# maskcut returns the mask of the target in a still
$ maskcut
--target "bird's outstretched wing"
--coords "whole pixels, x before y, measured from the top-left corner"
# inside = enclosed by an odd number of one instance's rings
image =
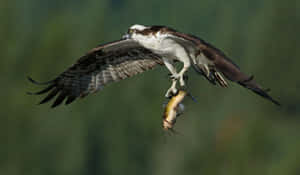
[[[48,85],[45,89],[35,93],[28,93],[31,94],[38,95],[48,93],[48,95],[39,103],[41,104],[45,103],[57,96],[56,99],[51,107],[55,107],[60,104],[66,99],[65,104],[69,104],[79,97],[83,97],[91,93],[96,92],[104,87],[106,84],[124,79],[143,72],[150,69],[159,64],[163,64],[160,56],[143,47],[133,40],[128,39],[124,39],[101,45],[91,50],[85,55],[78,59],[77,62],[70,67],[53,80],[43,83],[38,83],[29,77],[30,81],[35,84]]]
[[[212,45],[199,38],[195,36],[182,33],[178,32],[174,30],[170,29],[169,32],[171,34],[170,37],[183,46],[192,53],[196,54],[196,63],[193,64],[194,69],[198,72],[205,76],[211,83],[216,84],[217,81],[222,87],[227,87],[227,83],[222,76],[222,74],[228,79],[237,83],[251,90],[255,93],[271,101],[275,104],[280,105],[277,101],[272,98],[268,93],[269,89],[263,89],[253,78],[253,76],[249,76],[242,72],[238,66],[223,53],[223,52]],[[198,61],[203,63],[203,60],[208,62],[205,64],[197,64]]]

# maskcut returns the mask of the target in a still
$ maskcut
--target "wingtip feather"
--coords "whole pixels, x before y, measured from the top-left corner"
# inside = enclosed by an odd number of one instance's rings
[[[252,76],[251,76],[245,80],[242,81],[238,81],[238,83],[246,88],[250,89],[251,90],[258,95],[259,95],[264,98],[265,98],[275,104],[279,106],[281,106],[281,104],[277,101],[272,98],[268,93],[270,90],[269,88],[265,89],[263,89],[253,80],[254,78],[253,74]]]
[[[43,104],[49,101],[54,97],[56,96],[59,91],[59,89],[57,88],[55,89],[48,94],[39,104]]]
[[[63,91],[63,92],[60,93],[54,102],[51,106],[51,108],[54,108],[61,104],[63,102],[67,95],[67,93]]]
[[[270,100],[275,104],[279,106],[282,106],[281,103],[280,103],[277,101],[273,99]]]
[[[76,96],[69,96],[66,101],[65,104],[66,105],[67,105],[73,102],[76,98]]]
[[[252,91],[261,96],[269,100],[273,103],[279,106],[281,106],[281,104],[270,96],[268,93],[269,92],[262,89],[251,89]]]
[[[29,95],[40,95],[45,93],[49,91],[55,87],[55,84],[53,84],[44,89],[40,91],[36,92],[25,92]]]
[[[27,79],[32,83],[38,85],[46,85],[53,82],[55,80],[51,80],[46,82],[38,82],[33,79],[29,76],[27,76]]]

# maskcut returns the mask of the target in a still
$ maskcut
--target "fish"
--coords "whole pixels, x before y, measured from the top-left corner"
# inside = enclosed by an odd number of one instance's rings
[[[162,126],[165,131],[170,131],[174,132],[175,131],[173,128],[176,122],[176,120],[184,111],[185,106],[184,106],[182,102],[184,99],[188,94],[187,92],[183,90],[179,90],[176,95],[172,96],[171,98],[165,107],[163,115],[163,119]]]

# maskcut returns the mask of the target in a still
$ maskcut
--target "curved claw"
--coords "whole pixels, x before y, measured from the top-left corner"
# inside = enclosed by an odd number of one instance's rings
[[[166,98],[170,98],[177,94],[178,90],[177,91],[176,87],[172,87],[170,88],[169,88],[165,95]]]

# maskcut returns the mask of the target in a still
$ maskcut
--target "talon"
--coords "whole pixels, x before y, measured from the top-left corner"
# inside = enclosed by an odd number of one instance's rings
[[[178,91],[176,88],[170,87],[172,88],[168,89],[167,93],[165,95],[166,98],[168,98],[172,97],[177,94],[177,90]]]

